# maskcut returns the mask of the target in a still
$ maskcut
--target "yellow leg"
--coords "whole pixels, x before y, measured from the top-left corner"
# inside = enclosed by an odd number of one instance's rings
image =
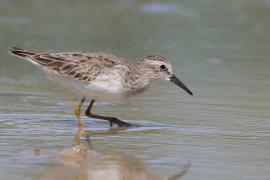
[[[84,126],[84,121],[82,120],[80,114],[81,116],[81,108],[85,100],[85,98],[82,98],[82,99],[79,104],[75,107],[75,114],[79,122],[79,126]]]

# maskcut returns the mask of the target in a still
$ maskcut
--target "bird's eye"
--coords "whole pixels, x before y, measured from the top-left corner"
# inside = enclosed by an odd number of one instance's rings
[[[165,65],[161,65],[160,68],[161,70],[165,70],[166,68],[166,66]]]

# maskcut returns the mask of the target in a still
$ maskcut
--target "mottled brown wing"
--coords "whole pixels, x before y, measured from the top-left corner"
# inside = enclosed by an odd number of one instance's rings
[[[11,53],[35,62],[36,63],[44,67],[54,71],[56,73],[66,76],[85,82],[90,81],[94,79],[94,77],[98,76],[104,68],[111,68],[116,65],[123,64],[129,64],[127,60],[108,53],[100,52],[82,52],[84,53],[78,52],[54,53],[35,53],[22,50],[22,49],[17,48],[10,51]]]
[[[92,80],[96,77],[106,68],[113,68],[113,66],[123,64],[130,64],[126,60],[118,57],[111,54],[101,52],[87,53],[89,52],[83,53],[67,53],[53,53],[37,54],[31,58],[41,64],[57,72],[57,73],[77,79],[83,82],[87,82]]]

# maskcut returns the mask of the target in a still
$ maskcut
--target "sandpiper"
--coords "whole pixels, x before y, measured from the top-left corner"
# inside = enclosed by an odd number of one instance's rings
[[[115,123],[119,126],[130,126],[130,124],[115,117],[109,117],[93,114],[91,111],[95,100],[117,100],[140,94],[147,90],[154,81],[161,79],[167,80],[172,82],[185,90],[188,94],[193,95],[193,93],[173,74],[171,64],[166,58],[156,55],[148,55],[144,57],[138,62],[134,64],[123,58],[104,52],[74,52],[52,53],[39,53],[25,50],[14,47],[10,51],[10,53],[25,59],[34,64],[42,70],[44,71],[48,78],[57,82],[71,90],[81,98],[80,103],[75,108],[75,113],[80,126],[84,126],[84,122],[81,118],[81,108],[85,100],[87,99],[91,100],[89,106],[85,112],[86,116],[93,118],[106,120],[109,121],[111,126]]]

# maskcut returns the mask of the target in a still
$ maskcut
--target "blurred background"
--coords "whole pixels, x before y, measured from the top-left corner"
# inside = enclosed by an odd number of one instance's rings
[[[196,95],[192,98],[180,89],[167,82],[161,82],[144,95],[132,98],[122,102],[98,103],[95,111],[100,114],[115,115],[126,121],[139,123],[143,127],[126,130],[121,134],[93,137],[92,140],[97,150],[102,152],[115,151],[140,159],[160,175],[174,172],[182,165],[191,162],[192,166],[183,179],[269,179],[270,175],[270,119],[270,79],[270,0],[170,0],[166,1],[144,0],[112,0],[108,1],[34,0],[23,1],[17,0],[0,0],[0,174],[7,179],[27,179],[32,177],[58,161],[55,156],[60,149],[70,146],[77,128],[73,108],[78,99],[65,89],[48,80],[41,71],[29,63],[10,55],[7,50],[13,46],[29,50],[44,52],[81,51],[103,51],[127,58],[134,62],[148,54],[157,54],[165,57],[172,62],[174,71]],[[86,120],[90,130],[104,130],[109,126],[106,122]],[[34,156],[27,153],[33,148],[45,149],[45,154]]]

